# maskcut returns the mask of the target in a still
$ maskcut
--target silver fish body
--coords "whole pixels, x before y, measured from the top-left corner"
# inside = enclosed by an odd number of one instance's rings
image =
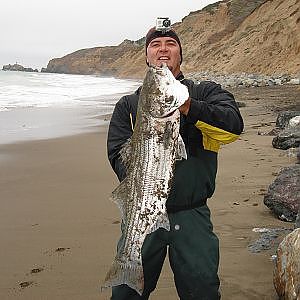
[[[186,87],[176,80],[166,65],[160,67],[150,67],[144,80],[139,99],[135,128],[132,136],[120,153],[126,168],[126,177],[112,193],[112,198],[118,205],[121,211],[123,225],[123,238],[112,266],[107,275],[104,283],[104,287],[126,284],[137,291],[141,295],[144,289],[144,280],[141,251],[146,235],[159,228],[170,229],[169,221],[166,209],[166,204],[172,181],[175,159],[185,156],[184,149],[184,144],[179,134],[180,120],[180,114],[178,109],[189,97]]]

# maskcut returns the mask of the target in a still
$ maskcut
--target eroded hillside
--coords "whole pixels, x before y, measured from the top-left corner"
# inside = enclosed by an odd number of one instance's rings
[[[279,74],[298,74],[300,70],[300,0],[257,0],[253,1],[241,0],[224,0],[210,5],[201,10],[191,13],[173,26],[180,37],[183,48],[183,61],[182,68],[186,73],[198,71],[214,71],[220,73],[237,73],[244,72],[248,73]],[[139,78],[143,77],[146,66],[145,62],[144,37],[137,41],[126,40],[117,46],[99,47],[80,50],[60,58],[53,59],[48,63],[47,71],[62,73],[110,75],[116,77]]]

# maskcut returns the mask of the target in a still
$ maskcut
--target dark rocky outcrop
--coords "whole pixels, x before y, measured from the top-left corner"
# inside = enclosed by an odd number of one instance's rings
[[[264,204],[271,209],[278,218],[285,221],[294,222],[299,209],[300,201],[300,165],[296,164],[297,165],[287,167],[282,169],[274,181],[269,187],[267,193],[264,197]]]
[[[22,65],[16,64],[10,65],[12,64],[7,64],[9,65],[4,65],[2,69],[4,71],[15,71],[32,72],[39,72],[37,71],[39,70],[35,69],[28,67],[23,67]]]

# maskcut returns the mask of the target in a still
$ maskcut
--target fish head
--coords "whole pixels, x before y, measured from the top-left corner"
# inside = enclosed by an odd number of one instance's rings
[[[149,67],[145,77],[141,92],[141,98],[144,103],[142,104],[143,108],[143,111],[149,113],[152,117],[157,118],[162,118],[167,117],[171,115],[182,105],[188,100],[189,96],[188,90],[186,86],[180,83],[180,81],[176,80],[173,74],[168,68],[166,64],[161,65],[160,67],[154,66]]]

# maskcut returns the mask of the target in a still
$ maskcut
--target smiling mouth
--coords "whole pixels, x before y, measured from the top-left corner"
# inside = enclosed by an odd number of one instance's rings
[[[169,59],[169,57],[163,56],[161,57],[159,57],[158,60],[161,61],[168,61]]]

